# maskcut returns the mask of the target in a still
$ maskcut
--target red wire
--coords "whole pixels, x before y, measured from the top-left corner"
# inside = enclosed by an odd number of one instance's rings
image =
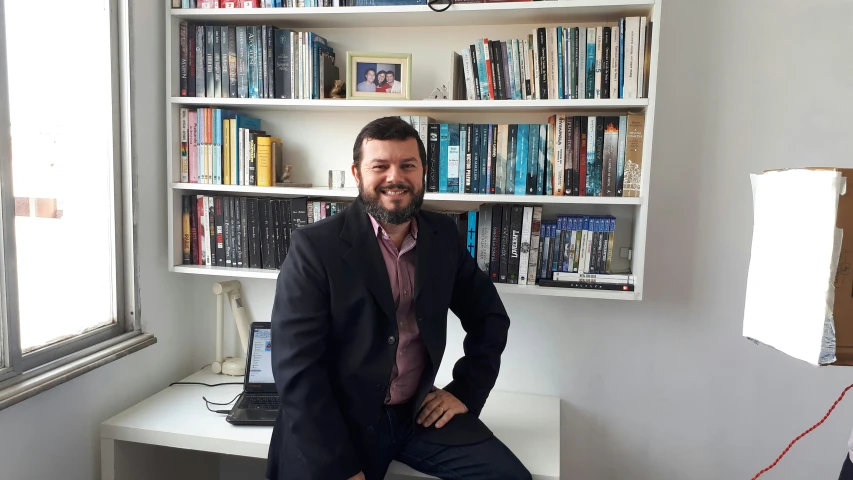
[[[829,409],[822,419],[814,425],[794,439],[776,459],[773,463],[756,474],[751,480],[755,480],[764,473],[772,469],[791,448],[795,443],[822,424],[829,416],[847,392],[849,390],[853,387],[853,383],[844,389],[838,398]]]

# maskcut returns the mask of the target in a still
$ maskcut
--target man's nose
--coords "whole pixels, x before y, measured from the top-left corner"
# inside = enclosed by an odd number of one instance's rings
[[[390,165],[386,172],[386,182],[391,183],[395,183],[400,177],[402,173],[401,169],[395,165]]]

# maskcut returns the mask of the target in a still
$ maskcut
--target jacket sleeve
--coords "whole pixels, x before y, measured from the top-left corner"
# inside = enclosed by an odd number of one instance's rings
[[[327,342],[330,319],[330,302],[329,285],[321,259],[306,233],[295,229],[292,234],[290,248],[278,276],[271,318],[272,334],[272,368],[278,394],[281,399],[285,429],[290,435],[287,440],[298,449],[299,457],[304,463],[311,479],[345,480],[359,473],[361,468],[340,408],[328,379]]]
[[[467,249],[463,239],[457,235],[457,269],[450,309],[460,320],[466,335],[463,342],[464,356],[458,360],[453,369],[453,379],[444,389],[460,399],[475,416],[479,415],[497,379],[502,354],[506,345],[510,320],[504,306],[492,281],[479,267]]]

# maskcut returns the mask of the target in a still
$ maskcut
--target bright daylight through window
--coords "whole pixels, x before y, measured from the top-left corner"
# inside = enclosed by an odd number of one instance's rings
[[[116,213],[121,211],[119,144],[119,129],[114,127],[117,84],[113,84],[117,67],[113,51],[115,12],[110,0],[44,0],[38,3],[35,32],[32,1],[4,0],[6,41],[0,43],[6,50],[12,150],[12,171],[20,346],[23,356],[64,340],[72,339],[117,322],[121,308],[120,218]]]

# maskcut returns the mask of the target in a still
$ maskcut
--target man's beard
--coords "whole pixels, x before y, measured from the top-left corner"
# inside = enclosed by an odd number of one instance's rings
[[[359,194],[366,211],[378,221],[396,225],[402,224],[412,219],[420,209],[422,205],[424,197],[424,189],[417,191],[402,184],[381,185],[368,195],[364,190],[363,183],[358,183]],[[414,199],[401,209],[390,210],[384,207],[380,198],[380,191],[388,191],[390,190],[403,190],[414,195]]]

